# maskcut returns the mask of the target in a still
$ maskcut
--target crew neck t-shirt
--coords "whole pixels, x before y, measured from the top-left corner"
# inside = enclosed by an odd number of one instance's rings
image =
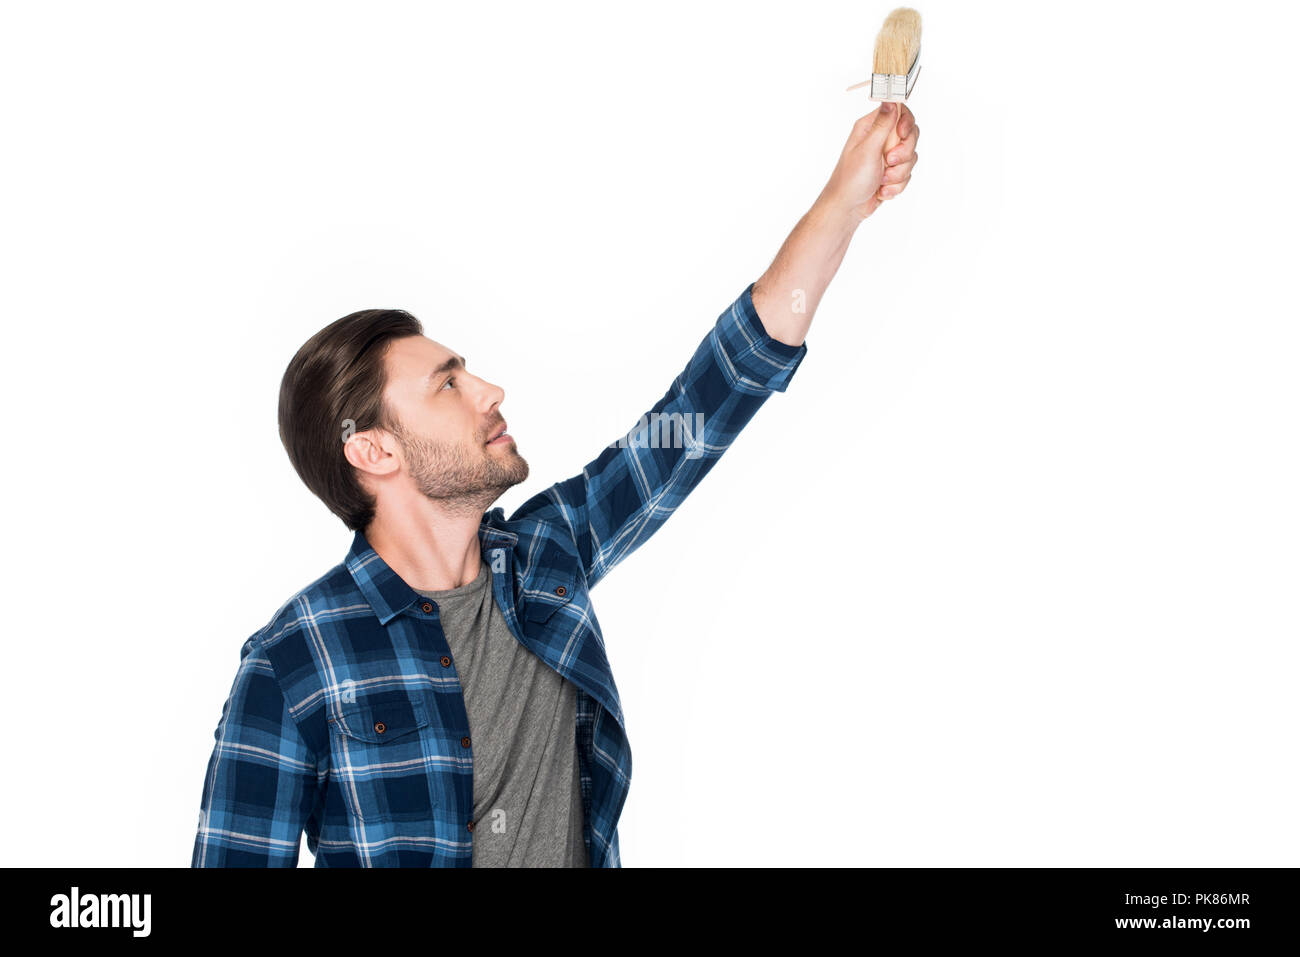
[[[472,867],[588,867],[589,861],[583,834],[584,823],[576,745],[576,687],[525,647],[510,631],[493,594],[491,567],[485,558],[473,582],[444,591],[415,590],[435,603],[464,694],[473,752],[473,793],[475,826],[472,835]]]

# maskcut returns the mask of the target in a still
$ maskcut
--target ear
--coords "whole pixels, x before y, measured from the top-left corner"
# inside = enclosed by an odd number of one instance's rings
[[[394,473],[401,468],[401,462],[396,443],[392,436],[383,430],[374,429],[352,434],[344,443],[344,455],[349,464],[363,472],[378,476]]]

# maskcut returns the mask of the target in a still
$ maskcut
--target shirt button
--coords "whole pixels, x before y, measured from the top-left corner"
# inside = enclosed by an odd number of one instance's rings
[[[466,737],[462,737],[461,741],[462,747],[468,748],[470,745],[470,739],[467,735]]]
[[[562,596],[566,594],[566,590],[565,586],[556,586],[555,592],[557,595]]]
[[[432,604],[428,602],[424,602],[421,606],[422,610],[426,613],[431,613],[433,609]]]
[[[468,831],[472,832],[474,829],[474,822],[470,820],[467,824]]]
[[[450,663],[450,658],[444,655],[440,659],[440,664],[444,667],[449,667]]]
[[[386,730],[386,725],[381,721],[377,721],[374,725],[375,732],[379,734],[383,734]]]

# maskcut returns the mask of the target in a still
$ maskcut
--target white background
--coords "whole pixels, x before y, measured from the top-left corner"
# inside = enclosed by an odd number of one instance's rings
[[[624,865],[1297,865],[1298,352],[1294,12],[1285,5],[924,3],[923,70],[910,104],[922,129],[910,188],[863,224],[814,320],[805,360],[786,393],[774,395],[669,524],[593,593],[630,728],[635,773],[620,827]],[[0,38],[6,536],[3,561],[6,760],[4,864],[188,866],[207,759],[242,644],[289,596],[342,559],[352,536],[296,479],[275,431],[278,380],[293,351],[320,326],[361,307],[405,307],[507,394],[502,409],[533,474],[499,501],[506,510],[579,469],[660,397],[719,314],[760,273],[825,182],[854,120],[877,105],[847,86],[868,76],[874,34],[891,5],[853,3],[370,3],[54,4],[4,7]]]

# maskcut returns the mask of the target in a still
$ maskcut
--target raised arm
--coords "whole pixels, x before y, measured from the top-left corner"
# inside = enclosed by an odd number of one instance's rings
[[[784,391],[807,351],[804,339],[819,300],[837,270],[857,225],[905,186],[914,162],[918,130],[909,111],[902,105],[898,130],[901,140],[887,163],[882,149],[895,120],[891,112],[878,110],[857,120],[832,175],[814,205],[795,227],[766,271],[724,310],[673,384],[630,433],[611,444],[576,475],[536,494],[510,516],[511,520],[530,518],[562,525],[572,536],[590,588],[662,526],[773,392]]]

